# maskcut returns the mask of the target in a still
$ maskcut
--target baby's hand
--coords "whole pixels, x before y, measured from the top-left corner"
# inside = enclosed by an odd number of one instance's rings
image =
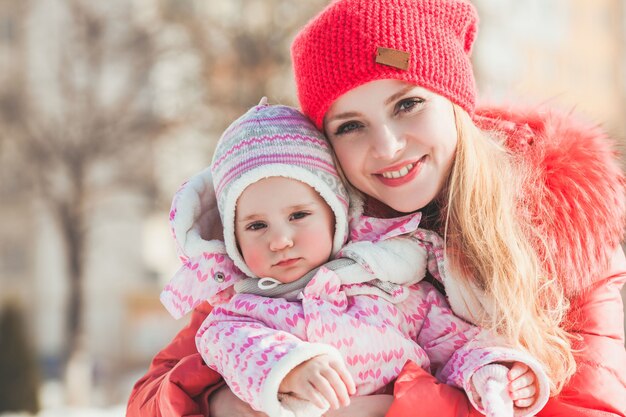
[[[332,409],[337,409],[341,406],[347,406],[350,402],[349,395],[354,394],[356,390],[354,382],[344,363],[333,358],[328,355],[324,354],[308,360],[290,371],[280,384],[279,392],[292,395],[311,402],[320,408],[325,409],[329,404]]]
[[[537,380],[533,371],[526,365],[519,362],[515,362],[508,373],[509,385],[509,392],[515,406],[519,408],[525,408],[530,406],[537,400],[538,392]]]

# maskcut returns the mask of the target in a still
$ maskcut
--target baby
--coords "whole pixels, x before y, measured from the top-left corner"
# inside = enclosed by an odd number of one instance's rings
[[[211,168],[214,188],[223,227],[226,253],[246,278],[206,280],[203,294],[215,307],[196,334],[197,347],[206,363],[222,375],[233,392],[256,409],[271,415],[321,416],[328,408],[349,404],[349,396],[381,392],[409,360],[434,373],[442,381],[465,389],[473,404],[484,414],[501,416],[514,415],[506,367],[499,364],[524,363],[534,375],[536,388],[533,406],[517,410],[516,415],[533,415],[546,403],[549,391],[547,378],[540,365],[528,355],[502,345],[498,338],[455,317],[441,293],[423,279],[432,243],[420,240],[419,213],[392,219],[359,218],[352,226],[351,242],[347,244],[349,196],[335,167],[331,148],[322,134],[297,110],[284,106],[269,106],[262,102],[231,124],[218,142]],[[173,279],[162,295],[163,304],[176,316],[185,292],[192,288],[183,281],[193,278],[186,276]]]

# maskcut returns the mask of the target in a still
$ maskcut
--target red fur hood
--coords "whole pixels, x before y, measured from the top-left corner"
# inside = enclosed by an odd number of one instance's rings
[[[523,188],[522,212],[531,216],[533,227],[538,228],[556,262],[555,270],[569,296],[580,294],[596,280],[602,278],[607,271],[613,249],[621,242],[624,230],[625,212],[624,177],[613,143],[599,127],[584,123],[571,115],[540,108],[484,107],[477,110],[475,120],[481,129],[505,135],[508,148],[522,156],[522,160],[529,165],[530,174]]]

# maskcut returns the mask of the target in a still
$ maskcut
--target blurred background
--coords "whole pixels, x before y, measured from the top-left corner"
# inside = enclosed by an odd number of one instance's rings
[[[167,223],[170,200],[180,183],[209,164],[216,139],[230,122],[266,94],[270,102],[297,105],[288,49],[296,30],[330,1],[315,0],[111,0],[104,2],[81,0],[0,0],[0,412],[18,411],[41,416],[123,416],[132,384],[145,372],[153,355],[186,323],[172,319],[160,304],[157,295],[179,265]],[[519,101],[550,104],[585,115],[622,141],[626,132],[626,0],[474,0],[481,16],[481,27],[473,56],[481,98],[490,101]]]

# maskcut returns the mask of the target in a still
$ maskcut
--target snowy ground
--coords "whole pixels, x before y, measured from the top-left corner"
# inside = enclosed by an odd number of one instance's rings
[[[41,411],[35,415],[28,413],[12,413],[14,412],[4,413],[0,412],[0,417],[125,417],[126,405],[124,404],[108,407],[70,407],[63,403],[64,393],[62,385],[57,381],[46,381],[43,385],[40,394],[40,399]]]
[[[41,411],[36,417],[125,417],[125,405],[118,406],[106,409],[84,408],[66,408],[46,409]],[[26,413],[5,413],[0,415],[3,417],[34,417],[30,414]]]

